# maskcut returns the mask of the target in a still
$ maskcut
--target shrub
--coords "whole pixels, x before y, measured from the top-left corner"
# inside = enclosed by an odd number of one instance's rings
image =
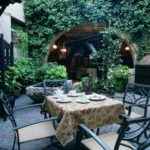
[[[56,63],[48,63],[50,64],[45,64],[41,67],[35,71],[35,80],[39,82],[43,81],[45,79],[49,79],[53,80],[54,79],[59,79],[57,80],[61,79],[65,79],[67,78],[67,74],[66,69],[64,66],[60,65],[59,65]]]
[[[34,77],[34,73],[35,67],[33,63],[32,63],[30,59],[24,58],[21,59],[16,61],[14,66],[10,66],[6,72],[5,81],[5,89],[7,93],[13,95],[11,94],[16,95],[16,94],[18,95],[22,89],[26,88],[24,87],[35,82]]]
[[[124,89],[127,83],[129,74],[129,70],[127,66],[119,65],[113,68],[110,68],[107,76],[108,80],[112,84],[112,88],[113,87],[115,91],[122,92]]]
[[[4,89],[7,94],[16,96],[19,95],[22,88],[22,85],[18,80],[19,75],[20,77],[19,72],[14,68],[16,67],[8,67],[10,68],[6,71],[5,76],[5,80],[4,84],[5,83],[4,87],[5,87]]]
[[[90,81],[90,90],[97,93],[103,93],[107,94],[112,95],[116,92],[123,92],[128,81],[129,72],[129,68],[126,66],[121,65],[117,65],[113,67],[112,67],[108,70],[107,77],[106,79],[95,79],[87,77],[82,78],[81,82],[75,86],[75,89],[80,92],[81,92],[85,91],[84,86],[84,84]]]
[[[65,79],[67,78],[67,74],[66,69],[64,66],[56,64],[56,63],[45,64],[40,67],[36,65],[35,64],[31,59],[26,58],[22,58],[22,59],[16,61],[14,66],[10,66],[6,72],[5,75],[5,89],[8,94],[13,95],[19,95],[21,91],[25,89],[25,87],[42,81],[45,79]]]
[[[51,64],[45,64],[41,66],[42,67],[37,68],[34,75],[35,79],[37,82],[41,82],[45,77],[46,72],[50,67],[51,69]]]
[[[59,66],[54,66],[48,70],[46,72],[45,79],[50,79],[48,78],[53,79],[63,79],[67,78],[66,68],[64,66],[58,65]]]
[[[25,86],[31,84],[33,84],[35,81],[34,76],[34,72],[36,68],[36,67],[32,61],[31,59],[25,58],[21,58],[20,60],[16,61],[14,68],[15,68],[15,69],[18,73],[18,80],[21,84]]]

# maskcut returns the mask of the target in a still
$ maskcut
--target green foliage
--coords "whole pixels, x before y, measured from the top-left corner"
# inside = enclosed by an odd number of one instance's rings
[[[126,85],[128,80],[129,70],[127,66],[119,65],[114,66],[116,67],[111,67],[108,72],[107,74],[107,78],[105,79],[96,79],[90,78],[90,82],[91,90],[98,93],[103,93],[110,94],[110,95],[114,94],[115,91],[120,92],[122,92],[124,89]],[[87,83],[88,80],[89,82],[89,77],[88,79],[87,77],[82,79],[80,84],[76,87],[78,91],[84,91],[84,84],[82,83]]]
[[[97,51],[92,57],[92,66],[98,67],[102,72],[101,72],[103,76],[103,78],[105,78],[107,74],[108,69],[111,67],[115,65],[120,64],[120,55],[119,51],[120,43],[120,38],[116,35],[115,31],[111,30],[107,30],[105,34],[103,36],[103,48],[97,50]]]
[[[19,39],[17,46],[17,48],[21,51],[21,55],[25,57],[26,56],[28,56],[28,37],[27,33],[22,30],[19,31],[18,29],[16,32]]]
[[[23,58],[19,59],[21,60],[17,60],[14,66],[9,67],[5,74],[6,78],[5,79],[5,89],[8,94],[13,95],[18,95],[25,87],[36,83],[41,82],[45,79],[66,79],[67,77],[66,68],[63,66],[52,63],[50,64],[44,64],[44,65],[40,67],[35,64],[31,59]]]
[[[18,80],[18,76],[20,76],[17,70],[16,71],[14,67],[10,67],[9,69],[5,74],[5,92],[6,90],[7,94],[12,95],[18,95],[20,93],[22,86]]]
[[[17,24],[13,22],[12,23],[12,30],[14,34],[15,32],[16,37],[17,38],[12,40],[15,40],[14,46],[16,47],[18,51],[16,52],[19,52],[21,58],[22,57],[27,57],[28,55],[28,35],[26,31],[25,32],[24,27],[20,26]]]
[[[48,48],[47,47],[52,36],[57,33],[68,29],[75,25],[79,24],[80,22],[80,17],[76,16],[76,11],[78,11],[73,8],[72,2],[68,0],[50,0],[52,1],[46,0],[27,0],[25,4],[25,12],[27,20],[27,25],[29,33],[29,50],[31,50],[34,57],[38,57],[42,58],[47,52]]]
[[[84,91],[89,90],[89,92],[92,91],[97,92],[97,86],[98,80],[94,78],[90,77],[86,76],[88,77],[84,77],[80,80],[82,81],[77,84],[76,83],[74,88],[79,92],[86,92]]]
[[[26,58],[23,58],[17,61],[16,62],[14,66],[9,67],[7,71],[6,72],[5,85],[7,93],[16,95],[16,93],[18,94],[21,90],[21,89],[30,84],[34,83],[34,71],[35,67],[33,63],[32,64],[31,60]]]
[[[111,20],[111,23],[113,27],[118,29],[123,32],[129,35],[131,41],[137,44],[139,48],[139,56],[142,56],[144,52],[145,51],[149,51],[150,45],[150,37],[149,39],[150,33],[150,19],[149,15],[150,9],[150,1],[148,0],[137,0],[139,1],[133,0],[130,1],[122,0],[115,3],[114,2],[113,10],[111,10],[111,13],[113,16]]]
[[[50,66],[53,64],[45,64],[40,67],[36,69],[38,70],[35,71],[35,80],[39,82],[41,82],[44,78],[48,69],[52,67]]]
[[[50,40],[55,34],[59,32],[68,30],[74,26],[82,23],[91,22],[95,23],[102,22],[106,19],[108,23],[109,21],[109,26],[129,35],[131,41],[138,45],[140,52],[139,52],[141,56],[145,50],[146,52],[150,47],[149,34],[150,36],[150,19],[149,15],[150,7],[150,0],[129,0],[131,1],[121,0],[117,1],[95,0],[93,4],[92,1],[81,0],[76,3],[71,0],[26,0],[25,3],[25,12],[27,25],[29,33],[29,51],[33,52],[33,57],[38,57],[41,59],[47,52],[48,48],[48,44]]]
[[[55,63],[48,63],[50,64],[45,64],[41,67],[35,71],[35,80],[39,82],[43,81],[43,79],[49,79],[53,80],[54,79],[59,79],[57,80],[61,79],[65,79],[67,78],[67,74],[66,69],[64,66],[59,65]]]
[[[115,90],[119,92],[122,92],[124,90],[128,80],[129,72],[129,68],[127,66],[119,65],[117,66],[113,67],[115,68],[110,68],[107,76],[108,81],[111,81],[109,82],[113,85],[112,86],[114,89]]]
[[[34,79],[34,71],[36,68],[34,64],[32,63],[31,59],[23,58],[21,59],[16,61],[16,65],[15,63],[14,70],[16,70],[18,73],[18,80],[21,84],[25,86],[31,84],[35,82]]]
[[[98,79],[95,85],[95,90],[94,91],[98,93],[105,93],[106,94],[113,95],[115,91],[114,88],[114,87],[111,81],[106,79],[100,79],[99,81]]]
[[[37,0],[39,1],[33,0],[29,0],[25,2],[25,8],[26,20],[29,33],[29,50],[33,52],[33,57],[43,57],[47,52],[48,48],[47,47],[51,38],[56,34],[62,31],[66,31],[79,24],[87,22],[95,22],[97,21],[98,11],[100,11],[88,4],[83,1],[79,1],[78,4],[75,5],[72,0],[50,0],[52,1],[46,0]]]
[[[54,66],[48,70],[46,72],[45,78],[47,79],[51,78],[49,79],[63,79],[67,78],[67,74],[66,69],[64,66],[58,65],[59,66]]]
[[[109,91],[113,91],[114,87],[119,87],[121,90],[124,80],[126,83],[126,79],[123,76],[119,78],[114,75],[112,82],[106,78],[108,70],[113,67],[120,63],[119,57],[120,58],[119,50],[121,42],[125,39],[129,40],[129,42],[137,44],[139,48],[139,56],[141,57],[145,51],[149,51],[150,47],[150,19],[149,15],[150,9],[150,0],[128,0],[130,1],[122,0],[107,0],[95,0],[93,4],[91,0],[85,1],[86,0],[81,0],[76,3],[71,0],[26,0],[25,3],[25,12],[27,25],[29,36],[29,52],[32,52],[32,57],[36,57],[41,61],[47,53],[49,41],[58,33],[62,31],[66,31],[77,25],[88,22],[93,23],[101,22],[107,21],[108,25],[108,29],[107,34],[104,35],[104,42],[105,46],[101,49],[98,49],[96,54],[93,57],[92,66],[98,66],[104,76],[102,80],[96,82],[95,86],[97,90]],[[51,74],[55,71],[51,71],[47,74]],[[117,70],[125,70],[120,68]],[[117,81],[116,86],[114,81]]]

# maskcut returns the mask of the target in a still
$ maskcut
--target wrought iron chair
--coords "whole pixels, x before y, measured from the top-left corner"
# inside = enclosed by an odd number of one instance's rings
[[[10,121],[11,122],[14,133],[14,138],[12,150],[14,150],[17,142],[18,148],[20,150],[20,147],[21,143],[27,142],[29,141],[41,139],[50,137],[54,137],[55,135],[55,123],[57,122],[57,118],[56,117],[52,117],[48,119],[43,120],[38,122],[33,122],[35,123],[28,124],[21,126],[18,125],[14,116],[14,112],[10,104],[5,96],[3,92],[1,92],[0,95],[0,103],[2,104],[3,108],[4,109],[6,114]]]
[[[3,95],[4,98],[8,100],[7,101],[11,107],[13,112],[17,112],[29,109],[34,108],[40,108],[41,112],[40,110],[41,114],[42,114],[43,103],[34,104],[30,104],[23,106],[16,107],[15,105],[16,103],[15,99],[9,99],[9,98],[1,88],[0,90],[0,94]],[[5,113],[4,111],[3,113]],[[2,108],[1,109],[2,111]],[[44,117],[45,119],[45,116]]]
[[[147,140],[140,146],[139,150],[150,150],[150,139],[148,140]]]
[[[118,133],[110,133],[102,134],[99,136],[98,136],[83,124],[80,125],[78,129],[76,143],[76,149],[80,149],[82,145],[83,147],[81,148],[85,148],[91,150],[131,150],[143,150],[145,149],[141,149],[141,146],[144,142],[146,147],[147,146],[145,142],[146,140],[142,138],[145,131],[146,130],[147,130],[150,125],[150,118],[146,118],[130,119],[125,116],[122,116],[123,120],[120,127],[118,131]],[[89,138],[84,138],[87,137]],[[138,126],[137,124],[138,122]]]
[[[131,117],[132,118],[146,117],[148,112],[148,108],[150,105],[149,106],[150,90],[150,86],[141,84],[136,84],[137,83],[133,84],[128,84],[125,91],[123,98],[123,102],[126,109],[127,115]],[[140,113],[139,115],[139,111],[143,111]],[[137,111],[138,109],[138,113]]]
[[[45,114],[44,115],[44,118],[47,118],[52,116],[50,112],[46,110],[46,106],[45,106],[47,102],[46,96],[51,95],[53,95],[54,91],[52,89],[50,92],[49,87],[54,88],[55,87],[59,87],[63,86],[65,80],[44,80],[43,83],[44,96],[44,100],[42,106],[41,113]]]
[[[125,112],[128,117],[135,119],[135,118],[148,117],[148,108],[150,105],[149,106],[150,90],[150,86],[141,84],[139,84],[133,83],[135,84],[129,83],[126,87],[123,97],[123,103],[125,108]],[[99,135],[100,130],[101,129],[97,128],[96,133]],[[149,137],[148,134],[147,137]],[[138,109],[138,113],[137,111]]]

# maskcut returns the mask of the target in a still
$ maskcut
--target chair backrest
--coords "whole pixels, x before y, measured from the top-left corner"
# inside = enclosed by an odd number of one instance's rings
[[[143,116],[147,116],[147,110],[149,105],[150,93],[150,86],[141,84],[128,84],[125,91],[123,99],[123,103],[126,105],[130,105],[132,109],[132,105],[134,106],[133,108],[138,107],[138,109],[142,109],[143,111]]]
[[[148,85],[150,85],[150,80],[149,76],[150,72],[150,65],[148,64],[143,65],[145,64],[136,64],[135,67],[135,83],[143,84]]]
[[[0,102],[1,106],[4,111],[6,115],[9,119],[10,120],[13,127],[16,127],[17,125],[14,117],[13,110],[13,109],[5,93],[1,90],[0,91]]]

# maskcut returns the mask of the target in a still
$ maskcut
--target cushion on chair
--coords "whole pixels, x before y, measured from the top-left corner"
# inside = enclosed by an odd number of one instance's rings
[[[103,134],[98,137],[103,140],[106,144],[108,144],[109,147],[113,150],[114,150],[114,149],[118,136],[116,133],[105,133],[107,134]],[[99,145],[91,138],[87,139],[82,140],[82,141],[81,143],[90,150],[103,150],[103,148]],[[125,147],[121,145],[119,148],[119,150],[131,150],[127,147]],[[132,147],[132,145],[126,141],[123,142],[123,143]]]
[[[55,130],[51,121],[47,121],[49,122],[41,122],[37,124],[32,125],[19,129],[19,138],[20,142],[24,142],[32,140],[40,139],[48,137],[55,135]]]

